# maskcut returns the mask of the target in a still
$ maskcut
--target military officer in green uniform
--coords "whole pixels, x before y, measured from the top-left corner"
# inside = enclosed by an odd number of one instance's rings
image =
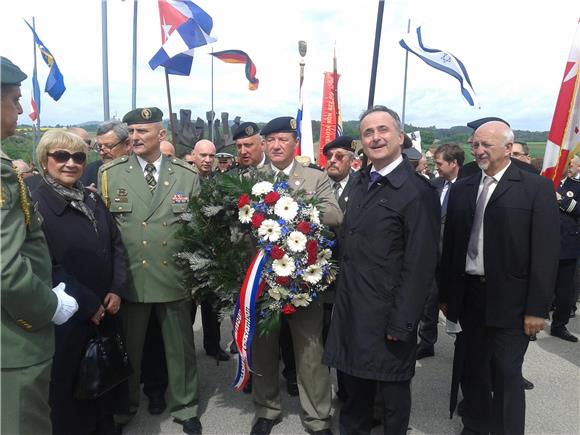
[[[132,156],[124,156],[102,166],[99,173],[99,191],[117,223],[129,256],[130,270],[124,316],[124,324],[129,356],[135,372],[129,380],[130,415],[116,416],[119,424],[126,424],[137,411],[139,404],[141,359],[146,331],[151,311],[155,310],[161,328],[165,349],[169,380],[169,408],[174,419],[183,425],[184,432],[190,434],[201,434],[201,424],[198,418],[198,381],[191,318],[191,298],[184,286],[184,271],[174,260],[180,244],[175,235],[184,223],[180,216],[188,210],[189,197],[198,194],[200,187],[198,178],[190,165],[180,159],[163,156],[160,150],[160,144],[166,137],[166,130],[162,127],[162,110],[153,107],[135,109],[124,116],[123,120],[128,126],[129,138],[133,151]]]
[[[78,308],[75,300],[64,292],[64,283],[52,290],[52,266],[50,256],[41,227],[41,218],[31,204],[29,194],[21,176],[17,175],[10,158],[0,150],[0,201],[1,289],[1,434],[50,434],[52,430],[49,415],[48,395],[52,357],[54,353],[54,334],[53,323],[62,324],[72,316]],[[14,134],[16,130],[18,115],[22,113],[20,83],[28,77],[7,58],[0,57],[1,97],[1,121],[0,136],[2,141]]]
[[[322,302],[318,300],[287,317],[295,354],[300,404],[304,412],[302,416],[303,424],[310,433],[321,435],[331,435],[330,425],[331,391],[328,367],[322,364],[323,345],[322,340],[323,314]],[[265,173],[287,178],[290,189],[305,191],[306,195],[318,198],[317,208],[321,211],[321,222],[334,228],[341,224],[343,216],[337,202],[328,176],[323,171],[303,166],[294,159],[294,151],[298,143],[295,118],[290,117],[280,117],[272,120],[260,131],[265,139],[266,149],[270,163],[259,170]],[[268,435],[281,416],[281,406],[279,390],[279,373],[278,368],[279,342],[278,331],[272,331],[267,334],[256,334],[253,339],[252,348],[252,357],[253,369],[259,376],[253,376],[253,400],[256,408],[255,419],[251,432],[252,435]]]

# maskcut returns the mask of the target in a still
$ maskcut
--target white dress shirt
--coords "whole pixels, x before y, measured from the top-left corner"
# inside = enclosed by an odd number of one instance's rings
[[[467,274],[485,276],[484,259],[484,234],[485,212],[484,213],[483,221],[478,236],[478,254],[475,259],[472,259],[466,254],[466,263],[465,270]],[[508,165],[492,177],[496,181],[489,186],[487,196],[485,200],[484,210],[501,179],[511,162],[508,162]],[[478,198],[483,189],[483,183],[484,177],[490,177],[482,169],[482,175],[478,189]]]
[[[153,174],[155,181],[158,182],[159,178],[160,167],[161,165],[162,155],[160,155],[158,159],[155,161],[151,163],[155,166],[155,171]],[[142,170],[144,177],[146,176],[145,166],[149,163],[140,157],[140,156],[136,155],[137,158]]]

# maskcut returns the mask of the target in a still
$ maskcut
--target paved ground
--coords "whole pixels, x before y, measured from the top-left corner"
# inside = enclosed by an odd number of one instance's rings
[[[538,340],[530,345],[524,366],[524,376],[535,384],[535,389],[526,392],[527,405],[526,434],[580,434],[580,343],[569,343],[550,336],[544,332],[538,335]],[[457,416],[449,420],[448,408],[453,345],[453,339],[443,333],[443,320],[439,322],[440,338],[436,346],[436,356],[419,361],[412,387],[413,404],[410,424],[412,428],[410,434],[458,434],[461,429],[461,423]],[[249,434],[253,415],[253,407],[250,395],[234,392],[230,386],[233,379],[236,364],[234,359],[218,365],[198,348],[197,353],[200,376],[200,414],[205,434]],[[152,416],[147,413],[147,402],[142,400],[141,409],[132,423],[125,428],[124,434],[182,434],[181,426],[173,422],[168,412],[158,416]],[[273,434],[306,434],[300,422],[300,407],[298,399],[287,395],[281,377],[282,401],[284,410],[282,422],[274,427]],[[570,321],[569,328],[576,336],[580,335],[580,321],[578,317]],[[202,341],[200,320],[194,325],[195,341],[199,345]],[[337,426],[339,407],[337,402],[332,426],[334,433],[338,434]],[[224,324],[222,328],[222,337],[229,337],[229,326]],[[374,429],[373,434],[382,434],[382,427]]]

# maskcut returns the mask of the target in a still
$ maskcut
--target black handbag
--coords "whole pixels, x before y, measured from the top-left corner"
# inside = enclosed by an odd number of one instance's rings
[[[95,326],[93,329],[94,333],[87,343],[84,355],[81,361],[75,385],[74,396],[75,399],[93,399],[97,398],[126,380],[133,372],[132,367],[127,354],[125,344],[121,336],[118,332],[112,332],[106,335]]]

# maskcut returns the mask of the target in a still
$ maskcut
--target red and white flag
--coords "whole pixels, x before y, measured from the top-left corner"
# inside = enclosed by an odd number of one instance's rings
[[[580,147],[580,100],[578,96],[578,88],[580,84],[579,72],[580,54],[580,20],[579,20],[569,56],[567,61],[561,86],[546,146],[542,171],[542,175],[554,181],[554,186],[558,186],[563,172],[568,162]]]

